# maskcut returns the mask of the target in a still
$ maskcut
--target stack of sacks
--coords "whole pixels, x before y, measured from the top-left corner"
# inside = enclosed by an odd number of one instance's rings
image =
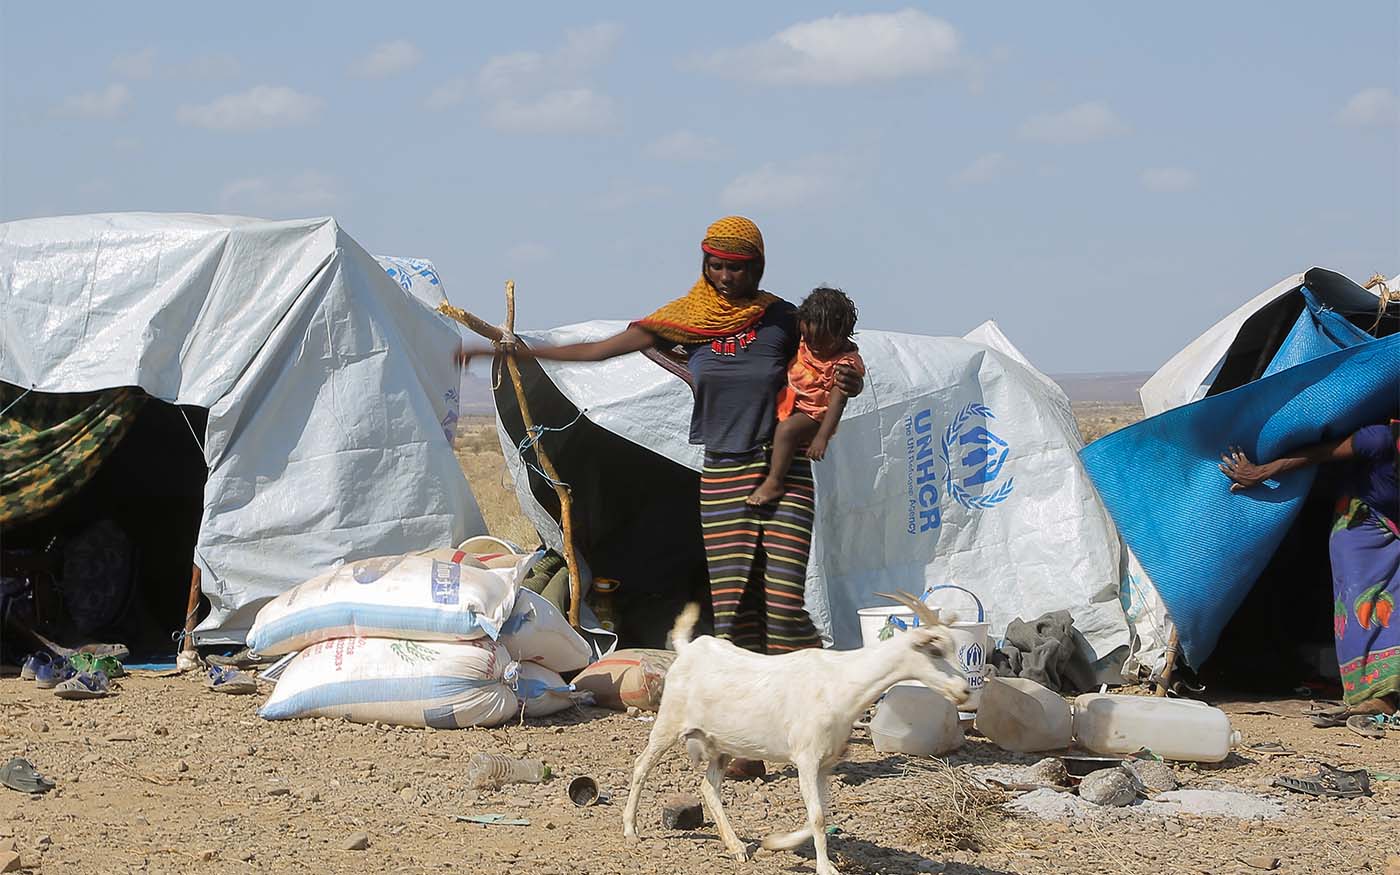
[[[581,651],[586,665],[589,648],[560,616],[541,616],[535,604],[517,597],[520,582],[534,557],[514,554],[477,556],[462,549],[359,560],[307,581],[263,606],[247,639],[252,651],[269,656],[300,651],[280,676],[275,691],[259,713],[267,719],[320,716],[421,727],[450,728],[499,725],[523,711],[533,717],[571,706],[573,688],[548,666],[524,665],[509,644],[516,637],[528,652],[545,652],[560,666],[578,661],[559,657]],[[560,629],[579,640],[570,643]]]

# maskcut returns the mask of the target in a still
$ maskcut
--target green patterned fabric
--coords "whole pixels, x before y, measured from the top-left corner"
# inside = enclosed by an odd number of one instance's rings
[[[90,393],[58,394],[30,392],[9,384],[0,383],[0,443],[0,524],[14,524],[45,514],[83,486],[126,434],[147,396],[138,389],[122,388]]]

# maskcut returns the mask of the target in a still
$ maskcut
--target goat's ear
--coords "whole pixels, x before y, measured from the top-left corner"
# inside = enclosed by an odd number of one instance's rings
[[[947,642],[946,636],[926,633],[919,636],[915,649],[932,658],[944,658],[948,652],[945,646]],[[920,629],[915,631],[924,632],[925,630]]]

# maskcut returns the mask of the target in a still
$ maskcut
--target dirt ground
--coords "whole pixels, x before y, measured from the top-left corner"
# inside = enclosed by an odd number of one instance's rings
[[[639,846],[621,840],[621,812],[633,759],[647,741],[649,721],[592,707],[521,727],[445,731],[363,726],[332,720],[266,722],[255,715],[263,696],[233,697],[205,690],[193,676],[122,679],[119,692],[105,700],[69,703],[16,678],[0,679],[0,753],[27,757],[59,787],[35,798],[0,787],[0,849],[12,838],[26,867],[52,873],[434,872],[509,873],[798,873],[814,871],[810,848],[793,852],[760,851],[744,866],[730,861],[709,825],[690,833],[661,830],[659,801],[666,793],[695,790],[699,779],[678,747],[655,770],[641,801]],[[1275,740],[1296,753],[1269,757],[1246,753],[1215,767],[1177,767],[1177,774],[1189,788],[1229,787],[1264,795],[1284,805],[1284,816],[1273,820],[1149,816],[1056,823],[989,812],[996,839],[981,850],[957,850],[927,831],[917,803],[931,793],[930,777],[903,756],[878,754],[860,729],[833,784],[833,853],[846,873],[1221,873],[1261,871],[1241,861],[1278,858],[1280,873],[1383,872],[1400,826],[1400,783],[1377,782],[1374,797],[1347,801],[1309,799],[1266,786],[1276,774],[1308,772],[1316,760],[1400,773],[1400,738],[1371,742],[1342,729],[1318,730],[1296,715],[1301,702],[1231,705],[1233,723],[1249,744]],[[737,831],[747,841],[797,826],[803,817],[795,774],[789,768],[756,782],[726,782],[724,797]],[[467,758],[479,750],[542,757],[561,777],[479,795],[465,788]],[[973,736],[950,763],[1032,763],[1036,756],[1008,754]],[[568,777],[591,774],[608,797],[598,806],[575,809],[564,793]],[[530,820],[528,827],[454,822],[453,815],[494,814]],[[343,849],[357,831],[368,835],[367,850]]]
[[[196,677],[126,677],[110,699],[69,703],[12,676],[0,680],[0,756],[25,756],[59,786],[36,798],[0,787],[0,866],[12,842],[26,870],[57,873],[313,873],[465,871],[478,875],[589,875],[593,873],[813,873],[811,845],[794,852],[758,851],[747,865],[730,861],[709,824],[693,832],[665,831],[660,826],[660,801],[667,793],[695,791],[700,778],[678,748],[662,760],[643,795],[637,846],[621,840],[621,812],[633,761],[651,730],[647,717],[587,708],[523,726],[451,731],[365,726],[332,720],[265,722],[255,714],[264,696],[231,697],[205,690]],[[876,753],[865,730],[858,730],[833,784],[832,856],[844,873],[1245,873],[1274,870],[1282,873],[1385,872],[1400,832],[1400,782],[1376,782],[1372,798],[1318,801],[1268,786],[1275,775],[1308,773],[1318,761],[1400,773],[1400,732],[1385,741],[1363,740],[1344,729],[1316,730],[1298,715],[1304,702],[1225,702],[1233,723],[1249,745],[1278,741],[1290,754],[1239,752],[1219,766],[1178,766],[1175,771],[1187,789],[1236,789],[1279,803],[1282,815],[1273,819],[1148,815],[1132,809],[1102,809],[1101,815],[1060,822],[1011,815],[994,803],[979,815],[989,839],[978,846],[931,826],[927,806],[944,798],[926,759]],[[503,473],[493,427],[472,421],[464,430],[457,450],[492,532],[528,545],[534,542]],[[787,768],[754,782],[725,783],[725,804],[740,836],[752,843],[767,833],[797,828],[804,816],[794,771]],[[468,757],[482,751],[542,757],[560,777],[479,795],[463,779]],[[1007,753],[974,735],[947,762],[961,768],[1031,764],[1038,757]],[[1136,420],[1141,410],[1111,405],[1076,406],[1087,439]],[[575,808],[565,795],[568,778],[592,775],[606,795],[595,807]],[[528,827],[460,822],[454,816],[484,814],[528,819]],[[346,849],[358,832],[368,838],[365,850]]]

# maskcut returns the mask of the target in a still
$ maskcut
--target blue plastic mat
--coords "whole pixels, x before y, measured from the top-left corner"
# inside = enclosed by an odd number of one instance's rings
[[[1156,586],[1177,629],[1182,653],[1188,665],[1198,668],[1212,652],[1226,623],[1252,588],[1301,508],[1316,475],[1312,469],[1298,470],[1247,492],[1233,493],[1218,466],[1223,450],[1238,445],[1255,461],[1266,461],[1303,446],[1350,433],[1359,427],[1394,416],[1400,408],[1400,334],[1378,340],[1337,324],[1341,318],[1309,302],[1274,361],[1290,365],[1242,387],[1169,411],[1100,439],[1081,452],[1087,469],[1124,538]]]

